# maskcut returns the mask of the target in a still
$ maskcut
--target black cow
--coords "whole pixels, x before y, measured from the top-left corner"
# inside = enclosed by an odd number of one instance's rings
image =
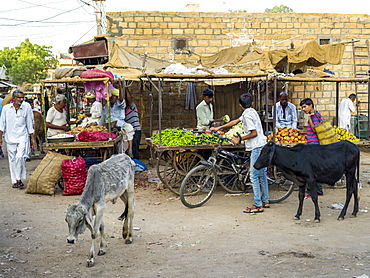
[[[346,179],[346,202],[337,220],[343,220],[353,193],[354,197],[354,208],[352,216],[356,217],[359,205],[358,200],[358,190],[357,181],[355,177],[357,166],[357,176],[359,173],[359,164],[360,152],[358,147],[354,144],[348,141],[342,141],[327,145],[311,145],[299,144],[293,147],[286,147],[277,145],[271,141],[264,146],[259,157],[253,166],[257,169],[261,169],[270,165],[275,165],[282,173],[285,178],[299,185],[299,204],[297,212],[294,219],[298,220],[301,216],[305,191],[305,185],[308,184],[315,207],[315,222],[320,222],[320,212],[318,204],[318,200],[316,182],[334,185],[345,173]]]

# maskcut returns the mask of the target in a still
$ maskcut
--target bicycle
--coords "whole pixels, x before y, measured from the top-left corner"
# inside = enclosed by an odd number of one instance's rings
[[[213,194],[216,188],[218,183],[227,191],[233,193],[238,193],[251,191],[252,187],[250,180],[250,156],[244,157],[227,151],[221,147],[224,141],[231,141],[231,139],[222,137],[216,134],[213,134],[220,139],[220,143],[207,161],[200,161],[197,166],[190,170],[182,181],[180,188],[180,201],[187,207],[192,208],[199,207],[207,202]],[[268,169],[268,175],[270,203],[277,203],[282,201],[290,196],[294,189],[294,184],[288,181],[280,175],[275,166]]]

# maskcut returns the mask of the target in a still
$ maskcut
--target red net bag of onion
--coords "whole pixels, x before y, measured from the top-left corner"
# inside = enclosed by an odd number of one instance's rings
[[[76,157],[76,158],[64,160],[62,163],[61,168],[62,172],[62,176],[64,180],[64,196],[69,195],[79,195],[83,192],[85,185],[87,177],[86,164],[84,160],[80,157]]]

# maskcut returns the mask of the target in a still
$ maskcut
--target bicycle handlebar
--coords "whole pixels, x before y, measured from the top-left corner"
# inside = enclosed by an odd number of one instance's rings
[[[232,140],[232,139],[220,136],[220,132],[218,131],[210,131],[210,135],[211,134],[217,137],[222,141],[220,142],[225,141],[231,142]],[[237,131],[237,135],[239,139],[240,137],[240,139],[239,143],[241,140],[241,136]],[[239,145],[239,144],[240,143],[236,144]]]

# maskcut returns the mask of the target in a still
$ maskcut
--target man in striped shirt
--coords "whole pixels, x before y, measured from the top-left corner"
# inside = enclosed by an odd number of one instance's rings
[[[139,118],[138,110],[127,87],[125,87],[126,91],[126,105],[127,103],[125,110],[125,121],[130,124],[131,124],[134,129],[135,132],[133,138],[132,144],[132,148],[133,158],[138,159],[139,159],[139,148],[141,137],[141,128]]]
[[[309,115],[308,118],[307,134],[306,136],[307,140],[307,144],[320,144],[318,137],[315,131],[315,125],[318,125],[322,120],[321,114],[317,111],[314,109],[314,105],[312,99],[308,98],[304,98],[300,103],[302,109],[305,113]]]

